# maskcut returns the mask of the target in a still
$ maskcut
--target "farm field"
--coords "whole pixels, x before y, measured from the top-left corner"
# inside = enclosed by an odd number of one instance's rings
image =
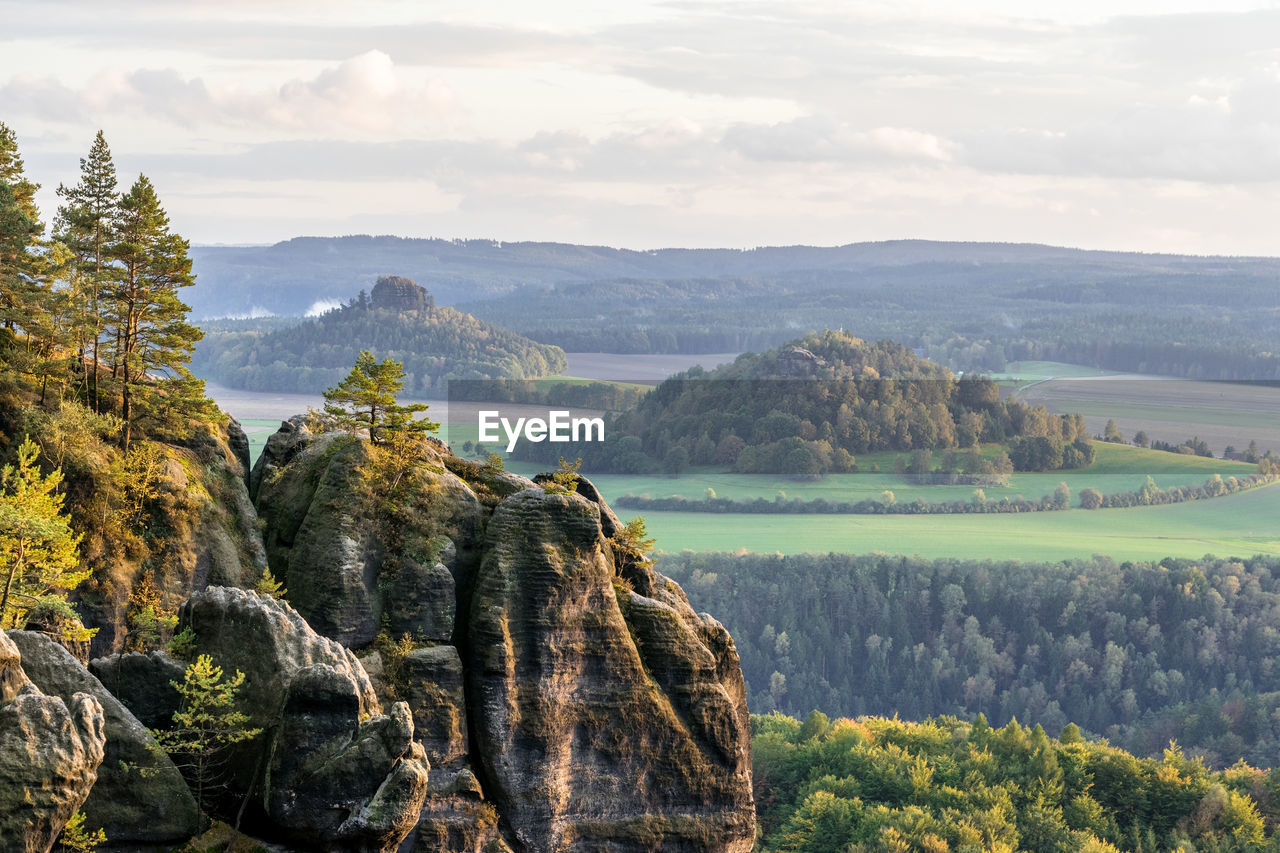
[[[1003,371],[990,374],[991,378],[1001,381],[1021,381],[1025,382],[1040,381],[1055,378],[1079,378],[1113,376],[1122,375],[1117,372],[1084,366],[1059,362],[1039,361],[1010,362]]]
[[[1204,439],[1218,456],[1230,445],[1242,450],[1255,440],[1260,450],[1280,451],[1280,388],[1256,384],[1198,381],[1127,375],[1101,378],[1053,378],[1027,385],[1018,391],[1019,398],[1028,404],[1041,404],[1053,412],[1074,412],[1084,415],[1090,432],[1101,433],[1108,418],[1114,419],[1123,434],[1128,438],[1141,429],[1153,440],[1178,443],[1194,436]]]
[[[673,552],[681,549],[794,553],[865,553],[879,551],[938,558],[1052,561],[1106,554],[1118,560],[1157,560],[1166,556],[1197,558],[1210,553],[1221,556],[1249,556],[1259,553],[1280,555],[1280,485],[1272,485],[1249,492],[1210,500],[1166,506],[1087,511],[1078,510],[1010,515],[944,515],[912,516],[711,514],[619,511],[623,521],[642,514],[659,550]]]

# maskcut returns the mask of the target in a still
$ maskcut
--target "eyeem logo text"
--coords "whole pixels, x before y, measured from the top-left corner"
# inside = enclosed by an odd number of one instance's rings
[[[506,450],[509,454],[521,438],[536,443],[546,440],[551,442],[604,441],[604,422],[602,417],[586,418],[571,417],[569,410],[548,411],[548,419],[534,418],[517,418],[514,424],[495,410],[480,410],[478,414],[479,442],[495,442],[501,440],[497,429],[502,428],[507,440]]]

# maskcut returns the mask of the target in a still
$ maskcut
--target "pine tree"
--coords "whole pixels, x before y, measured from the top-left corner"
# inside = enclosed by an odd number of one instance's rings
[[[104,830],[100,828],[93,832],[89,832],[85,827],[86,815],[82,812],[76,812],[65,826],[58,840],[59,853],[92,853],[97,850],[99,846],[106,843],[107,837]]]
[[[94,410],[98,412],[98,364],[103,321],[102,317],[101,292],[108,273],[109,260],[107,252],[111,237],[111,226],[118,213],[119,196],[115,166],[103,134],[99,129],[87,158],[80,159],[81,179],[74,187],[59,186],[57,192],[66,203],[59,208],[55,226],[55,235],[72,253],[72,292],[76,313],[76,342],[80,357],[88,365],[84,377],[86,397]]]
[[[13,335],[5,342],[8,350],[4,358],[10,368],[37,376],[41,375],[54,353],[59,326],[53,321],[57,313],[56,298],[48,274],[54,257],[44,250],[41,239],[44,229],[33,197],[39,186],[26,179],[14,132],[0,122],[0,324]]]
[[[181,433],[185,417],[208,414],[202,383],[193,377],[185,366],[203,333],[185,318],[190,308],[179,299],[177,289],[194,284],[188,241],[170,231],[168,218],[150,181],[141,174],[121,201],[107,254],[118,263],[103,293],[103,313],[109,341],[113,333],[112,374],[120,383],[121,415],[124,421],[123,446],[129,448],[134,425],[150,417],[158,427]]]
[[[219,783],[219,772],[228,747],[256,737],[262,730],[248,727],[249,717],[235,709],[237,693],[244,680],[244,674],[238,671],[233,678],[225,681],[222,668],[214,665],[209,655],[201,655],[186,668],[183,682],[170,682],[180,695],[180,706],[172,716],[173,728],[151,731],[159,747],[172,756],[179,767],[194,785],[197,804],[204,809],[206,789]]]
[[[383,441],[383,432],[435,432],[440,424],[424,419],[414,419],[412,415],[428,410],[427,404],[400,405],[395,397],[405,385],[403,365],[388,358],[378,364],[370,351],[364,350],[360,354],[350,374],[335,387],[325,391],[325,413],[332,417],[340,428],[351,430],[367,429],[372,442],[377,443]]]
[[[63,511],[64,496],[57,493],[63,477],[59,469],[44,476],[38,466],[38,446],[29,437],[19,446],[16,464],[6,466],[0,474],[0,585],[0,629],[23,628],[31,621],[40,622],[66,638],[82,640],[89,638],[75,612],[67,602],[67,595],[89,576],[90,570],[81,563],[78,551],[81,536],[73,532],[68,516]]]

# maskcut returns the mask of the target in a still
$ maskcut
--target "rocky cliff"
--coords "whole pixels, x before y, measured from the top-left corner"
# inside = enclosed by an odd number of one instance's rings
[[[179,611],[180,660],[164,651],[107,655],[85,667],[41,634],[0,631],[0,838],[20,837],[5,850],[48,851],[68,817],[82,809],[88,828],[106,827],[113,850],[167,850],[201,828],[194,787],[206,813],[289,850],[352,853],[583,851],[750,851],[755,837],[745,687],[732,639],[712,617],[694,612],[678,585],[654,571],[592,485],[580,477],[571,489],[548,477],[535,481],[457,459],[438,441],[391,451],[350,435],[312,433],[305,418],[294,418],[272,437],[248,480],[252,501],[226,518],[260,518],[265,558],[288,590],[288,602],[233,586],[256,576],[255,548],[233,538],[235,572],[190,572],[187,599]],[[171,728],[187,663],[205,654],[228,675],[245,674],[236,698],[255,734],[199,771],[186,755],[177,765],[156,749],[149,730]]]
[[[480,850],[497,843],[519,850],[748,850],[755,839],[745,689],[732,639],[713,618],[694,613],[682,591],[616,538],[621,526],[588,480],[571,492],[462,461],[431,445],[403,476],[416,486],[394,506],[394,536],[386,528],[385,509],[363,484],[377,462],[366,442],[312,432],[297,418],[272,437],[251,476],[251,490],[266,529],[265,543],[272,570],[287,586],[291,602],[317,631],[352,647],[367,646],[382,631],[378,652],[364,653],[378,693],[407,701],[417,739],[431,760],[430,790],[417,828],[401,850]]]

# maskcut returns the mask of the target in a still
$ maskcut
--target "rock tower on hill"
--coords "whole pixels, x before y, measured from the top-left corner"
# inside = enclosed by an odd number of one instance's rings
[[[372,308],[399,312],[420,311],[434,307],[434,300],[425,289],[407,277],[392,275],[379,277],[372,291],[370,298]]]

